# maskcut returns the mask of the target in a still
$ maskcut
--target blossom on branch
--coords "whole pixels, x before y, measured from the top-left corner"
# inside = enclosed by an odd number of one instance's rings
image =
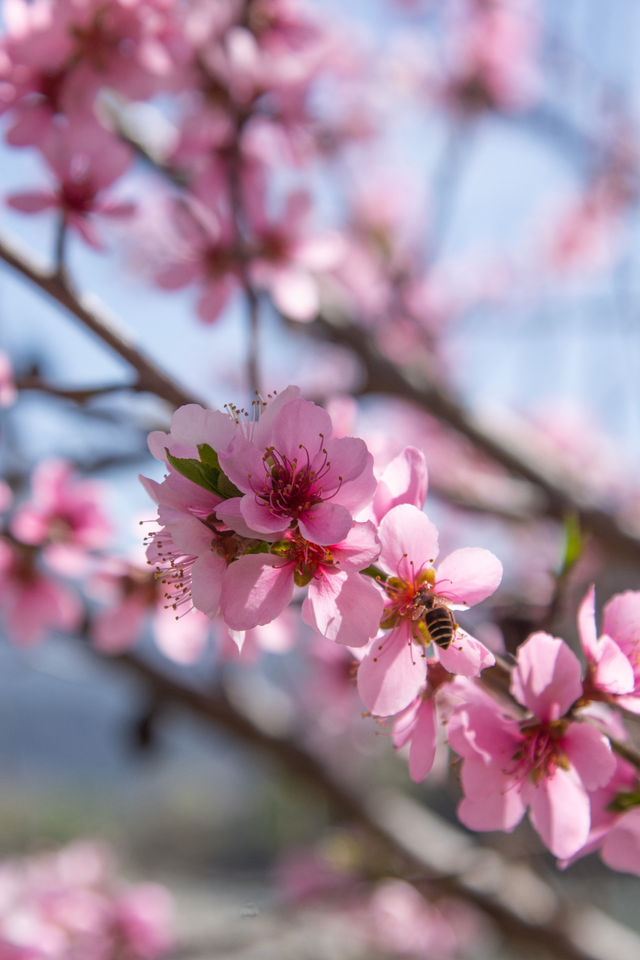
[[[494,663],[494,657],[486,647],[461,629],[451,615],[449,643],[445,644],[433,643],[425,619],[425,613],[436,605],[447,611],[467,608],[490,596],[498,587],[502,574],[501,564],[491,552],[478,548],[456,550],[434,568],[438,550],[438,531],[421,510],[411,504],[398,504],[382,518],[379,529],[381,552],[378,563],[386,576],[379,581],[386,595],[385,613],[381,625],[391,631],[374,642],[359,666],[358,689],[365,705],[375,716],[391,716],[406,708],[416,696],[425,682],[427,668],[426,647],[432,642],[435,657],[447,671],[475,677],[486,667]]]
[[[88,137],[79,129],[53,134],[42,148],[43,154],[58,182],[50,190],[35,190],[11,194],[6,201],[15,209],[28,214],[57,209],[68,226],[78,232],[86,243],[97,249],[102,249],[102,243],[93,225],[94,215],[118,218],[131,216],[136,208],[133,203],[109,198],[105,192],[127,169],[132,159],[131,151],[100,126]]]
[[[585,695],[593,699],[605,699],[636,714],[640,714],[640,591],[626,591],[613,597],[605,606],[603,614],[603,634],[598,638],[595,617],[595,590],[593,585],[582,600],[578,615],[578,624],[581,642],[588,666],[588,676],[586,684]]]
[[[449,744],[463,759],[461,778],[465,796],[458,809],[459,818],[469,829],[513,831],[528,807],[532,824],[549,850],[560,858],[572,857],[586,842],[591,828],[590,792],[609,783],[615,768],[615,760],[608,739],[587,721],[570,716],[571,707],[580,699],[583,690],[578,660],[563,640],[538,631],[519,647],[511,681],[511,694],[528,711],[524,719],[508,714],[497,702],[487,695],[458,708],[449,723]]]

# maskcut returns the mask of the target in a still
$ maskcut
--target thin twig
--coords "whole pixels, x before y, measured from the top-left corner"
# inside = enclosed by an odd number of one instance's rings
[[[65,253],[66,241],[68,232],[66,215],[63,210],[60,215],[56,235],[54,253],[55,273],[62,278],[66,272],[65,261]]]
[[[128,383],[121,383],[107,384],[95,387],[79,388],[68,388],[60,387],[43,380],[39,375],[26,375],[16,379],[15,386],[20,391],[36,391],[72,401],[79,404],[84,404],[95,398],[108,395],[126,390],[136,389],[136,384]]]
[[[180,386],[146,357],[142,351],[117,331],[112,320],[107,316],[103,307],[98,303],[91,303],[75,291],[66,276],[47,271],[35,261],[31,255],[20,249],[13,241],[0,237],[0,258],[45,293],[76,318],[137,371],[137,382],[130,388],[152,393],[164,399],[174,407],[199,401],[194,396]]]

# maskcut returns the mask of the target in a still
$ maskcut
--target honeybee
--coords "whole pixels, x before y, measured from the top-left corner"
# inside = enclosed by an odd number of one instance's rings
[[[418,609],[433,643],[445,650],[449,648],[454,638],[457,625],[452,612],[443,600],[429,592],[425,591],[420,594]]]

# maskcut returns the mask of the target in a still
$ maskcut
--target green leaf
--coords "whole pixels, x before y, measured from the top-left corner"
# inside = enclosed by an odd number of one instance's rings
[[[640,790],[623,793],[619,793],[608,805],[607,809],[613,812],[624,812],[634,808],[640,806]]]
[[[217,452],[208,444],[204,443],[202,444],[198,444],[197,448],[200,459],[203,464],[216,470],[220,471],[220,467]]]
[[[224,499],[228,499],[234,497],[241,497],[242,493],[221,470],[218,477],[218,491],[220,496]]]
[[[217,473],[217,479],[216,481],[217,491],[224,500],[233,497],[243,496],[241,492],[226,475],[220,466],[217,452],[209,444],[199,444],[197,448],[202,462],[204,465]]]
[[[216,451],[209,444],[200,444],[197,448],[201,459],[189,458],[177,458],[170,454],[169,450],[165,448],[168,461],[175,470],[188,479],[223,499],[242,496],[241,492],[224,473],[220,467]]]
[[[178,458],[170,454],[169,450],[165,448],[168,461],[175,470],[183,476],[201,487],[218,495],[218,488],[217,483],[218,477],[218,473],[199,460],[188,458]]]
[[[584,544],[578,516],[574,513],[570,513],[566,515],[564,523],[565,537],[564,553],[562,561],[561,574],[567,573],[575,564],[579,559],[583,551]]]

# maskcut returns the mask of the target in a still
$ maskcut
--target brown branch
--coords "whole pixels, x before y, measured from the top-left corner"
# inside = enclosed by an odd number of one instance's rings
[[[527,947],[544,948],[551,956],[568,960],[608,960],[618,956],[616,943],[612,940],[609,951],[600,951],[582,948],[570,929],[579,908],[557,903],[557,896],[537,878],[530,877],[531,884],[539,890],[544,887],[543,899],[556,904],[554,910],[541,919],[540,904],[534,896],[517,908],[510,900],[510,883],[504,883],[498,891],[487,892],[484,884],[477,883],[478,856],[482,856],[480,847],[408,799],[392,795],[365,800],[333,773],[301,743],[288,736],[275,734],[241,711],[220,691],[205,693],[170,676],[129,651],[105,661],[134,677],[152,692],[155,702],[184,709],[210,727],[222,729],[259,754],[270,759],[308,787],[313,793],[322,795],[338,815],[358,828],[382,858],[389,874],[402,876],[420,889],[459,897],[471,903],[494,920],[499,930],[519,942],[525,951]],[[456,838],[446,855],[439,843],[433,843],[436,834],[442,842],[443,833]],[[497,854],[486,852],[494,864]],[[511,869],[503,862],[506,873]]]
[[[381,354],[371,337],[361,328],[344,317],[320,315],[313,324],[295,325],[313,335],[349,348],[359,359],[367,375],[361,393],[381,393],[408,400],[448,425],[472,443],[476,448],[515,476],[532,484],[544,497],[540,513],[563,521],[568,513],[573,513],[578,517],[581,527],[596,538],[607,549],[636,564],[640,564],[640,540],[627,532],[609,512],[585,501],[584,497],[520,452],[516,452],[508,443],[492,433],[472,415],[441,380],[426,357],[420,369],[399,368]],[[140,154],[162,174],[177,183],[175,172],[161,162],[137,138],[135,145]]]
[[[299,325],[304,332],[347,348],[354,352],[364,368],[365,381],[360,392],[390,395],[412,403],[442,421],[472,443],[478,451],[490,458],[516,477],[527,481],[544,495],[541,513],[562,521],[569,512],[576,515],[582,529],[595,537],[603,547],[636,564],[640,564],[640,540],[625,530],[614,516],[585,500],[584,496],[564,482],[554,477],[540,465],[490,431],[471,414],[442,381],[427,357],[423,358],[420,368],[396,366],[380,352],[371,337],[355,324],[344,318],[322,315],[311,324]]]
[[[76,388],[66,388],[57,386],[44,380],[38,375],[26,375],[16,379],[15,386],[20,391],[36,391],[71,401],[83,405],[97,397],[105,396],[123,391],[137,388],[137,383],[122,383],[106,384],[98,387]]]
[[[196,398],[167,375],[136,346],[115,329],[113,322],[100,305],[91,303],[74,290],[64,272],[49,272],[36,263],[30,255],[19,249],[15,243],[0,237],[0,258],[71,314],[137,371],[137,381],[131,388],[140,391],[150,392],[165,400],[173,406],[179,406],[187,403],[198,402]]]

